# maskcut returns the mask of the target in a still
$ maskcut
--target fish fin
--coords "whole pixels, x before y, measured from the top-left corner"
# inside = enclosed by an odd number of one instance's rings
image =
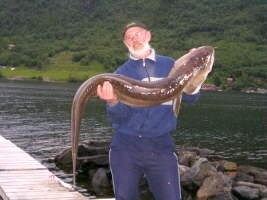
[[[179,93],[177,98],[174,99],[173,106],[173,110],[176,117],[178,117],[180,109],[181,102],[182,98],[182,94],[180,93]]]

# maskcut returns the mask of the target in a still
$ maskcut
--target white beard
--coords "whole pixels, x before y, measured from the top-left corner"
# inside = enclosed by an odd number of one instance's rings
[[[151,47],[149,43],[144,43],[144,44],[143,48],[138,50],[134,50],[132,47],[128,47],[128,49],[131,55],[136,58],[144,58],[146,54],[150,51]]]

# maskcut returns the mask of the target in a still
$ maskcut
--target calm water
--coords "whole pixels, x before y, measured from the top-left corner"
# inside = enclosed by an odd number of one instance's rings
[[[267,96],[254,94],[215,92],[203,92],[200,100],[195,104],[184,104],[180,113],[180,125],[178,130],[173,133],[178,145],[191,146],[213,149],[228,160],[237,161],[242,164],[248,164],[260,167],[267,168]],[[70,175],[64,173],[55,167],[53,160],[54,156],[70,145],[70,111],[72,99],[75,92],[79,85],[17,82],[0,82],[0,134],[13,142],[39,160],[45,165],[67,181],[71,182]],[[111,135],[111,128],[106,118],[103,103],[97,100],[93,100],[87,108],[86,115],[82,122],[81,133],[81,141],[92,138],[109,138]]]

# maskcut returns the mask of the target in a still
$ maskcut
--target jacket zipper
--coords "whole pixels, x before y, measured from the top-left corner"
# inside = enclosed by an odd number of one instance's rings
[[[147,69],[145,59],[141,60],[144,62],[142,63],[145,70],[147,74],[148,80],[148,82],[151,82],[151,79]]]

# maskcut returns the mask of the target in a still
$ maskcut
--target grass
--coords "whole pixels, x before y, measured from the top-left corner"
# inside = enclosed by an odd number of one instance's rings
[[[32,79],[50,81],[73,82],[79,81],[83,81],[97,74],[104,73],[105,71],[104,66],[97,62],[91,62],[91,64],[87,66],[81,65],[80,63],[72,61],[72,52],[62,52],[49,59],[49,65],[44,67],[40,70],[33,68],[29,68],[21,66],[11,70],[11,68],[1,69],[1,74],[3,78],[9,78]]]

